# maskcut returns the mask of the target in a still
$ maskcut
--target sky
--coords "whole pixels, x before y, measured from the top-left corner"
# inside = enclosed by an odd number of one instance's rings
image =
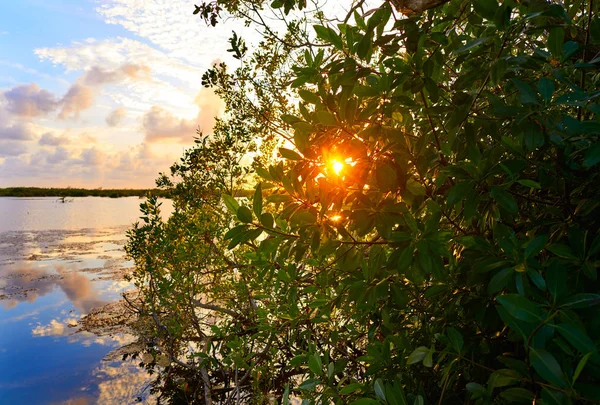
[[[238,21],[229,21],[210,28],[193,13],[193,0],[5,0],[0,15],[0,187],[15,186],[109,188],[151,188],[159,172],[166,172],[192,143],[197,128],[209,133],[215,118],[223,112],[223,105],[211,90],[202,88],[201,75],[217,61],[224,61],[233,69],[238,62],[229,57],[226,51],[232,30],[243,35],[253,35]]]

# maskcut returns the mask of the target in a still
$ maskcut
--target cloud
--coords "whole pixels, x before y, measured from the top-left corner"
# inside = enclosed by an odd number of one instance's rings
[[[0,140],[4,140],[25,141],[33,139],[35,134],[31,124],[27,122],[14,122],[13,117],[4,108],[0,107]]]
[[[125,117],[127,115],[127,111],[125,108],[121,107],[112,111],[105,119],[106,123],[111,127],[115,127],[118,126]]]
[[[66,145],[70,143],[70,138],[65,135],[61,135],[59,136],[49,132],[42,135],[38,142],[41,146],[62,146]]]
[[[175,115],[163,108],[158,106],[154,106],[143,116],[143,126],[147,142],[155,142],[168,140],[180,142],[190,142],[198,128],[202,133],[210,132],[215,122],[215,117],[222,114],[223,104],[219,97],[209,90],[203,90],[198,95],[195,100],[199,110],[198,114],[195,119],[185,119],[176,117]]]
[[[33,336],[65,336],[73,334],[74,332],[73,328],[77,326],[77,318],[68,318],[62,321],[54,319],[51,320],[49,324],[45,325],[37,325],[32,331]]]
[[[182,119],[178,118],[164,108],[158,106],[154,106],[143,116],[143,126],[147,141],[152,142],[163,140],[189,141],[193,137],[196,128],[195,123],[191,120]]]
[[[103,164],[105,160],[106,155],[96,147],[92,147],[83,151],[81,156],[81,160],[84,165],[89,166],[98,166]]]
[[[55,149],[54,153],[46,156],[46,161],[50,164],[56,164],[65,161],[69,159],[70,155],[69,151],[65,148],[63,147],[59,147]]]
[[[127,79],[136,80],[148,80],[150,76],[150,69],[147,65],[128,64],[123,65],[116,69],[112,70],[103,68],[98,66],[94,66],[82,76],[82,80],[85,85],[99,85],[123,81]]]
[[[71,117],[77,118],[80,112],[90,108],[93,104],[94,96],[94,92],[91,88],[76,81],[69,89],[62,99],[57,99],[55,95],[48,91],[40,88],[35,82],[27,85],[19,85],[3,93],[4,98],[6,101],[6,110],[11,113],[17,116],[29,118],[44,116],[61,108],[58,117],[64,119]]]
[[[92,288],[92,284],[89,278],[82,274],[68,271],[64,266],[56,265],[54,267],[55,272],[46,269],[31,267],[23,267],[12,270],[4,277],[0,281],[0,287],[7,291],[14,292],[4,304],[5,309],[9,309],[16,306],[18,303],[27,301],[31,303],[35,302],[38,298],[44,296],[53,291],[55,287],[59,287],[67,297],[81,313],[86,314],[90,312],[93,308],[102,306],[107,303],[100,299],[97,292]]]
[[[26,117],[34,117],[44,115],[55,110],[59,104],[54,95],[50,92],[39,88],[38,84],[32,83],[31,84],[18,86],[8,91],[4,92],[4,97],[7,102],[7,110],[16,115]]]
[[[225,21],[214,27],[209,27],[196,16],[192,14],[193,8],[191,3],[186,0],[147,0],[143,1],[135,0],[108,0],[96,9],[107,23],[120,25],[129,31],[141,37],[146,38],[173,57],[208,68],[205,64],[215,57],[215,49],[222,49],[221,53],[225,54],[227,40],[231,35],[232,30],[245,37],[257,38],[258,36],[252,28],[246,28],[237,21]]]
[[[69,90],[62,100],[61,99],[62,109],[58,116],[61,119],[65,119],[71,117],[78,118],[80,112],[88,109],[93,105],[94,97],[94,91],[89,87],[76,82]]]
[[[0,140],[0,158],[10,157],[14,157],[22,155],[27,153],[27,147],[23,143],[12,141],[8,141]]]
[[[5,127],[1,126],[5,123],[0,123],[0,139],[17,140],[19,141],[30,140],[34,138],[34,132],[29,123],[16,123]]]
[[[6,103],[6,110],[18,116],[32,118],[46,115],[59,109],[58,119],[77,118],[81,112],[93,106],[94,97],[98,87],[107,84],[122,82],[128,80],[135,81],[150,80],[150,69],[147,65],[126,63],[114,69],[107,69],[97,66],[93,66],[88,70],[74,83],[70,87],[65,95],[60,100],[52,93],[39,87],[36,83],[17,86],[3,93]]]
[[[151,70],[154,76],[167,76],[191,84],[197,88],[201,88],[201,76],[205,69],[211,67],[208,63],[212,58],[207,59],[202,67],[192,66],[173,57],[140,41],[122,37],[118,37],[99,41],[85,42],[74,41],[68,46],[35,49],[34,53],[42,60],[48,60],[55,65],[63,65],[67,71],[91,71],[96,67],[105,71],[119,71],[123,74],[131,73],[131,65],[140,67],[136,73],[138,78],[147,78],[143,73]]]
[[[147,395],[145,392],[147,386],[152,377],[147,371],[136,366],[136,362],[103,362],[93,373],[99,380],[97,403],[108,405],[119,405],[127,403],[131,403],[133,399],[139,396],[145,397],[144,403],[157,403],[157,399],[155,395]]]

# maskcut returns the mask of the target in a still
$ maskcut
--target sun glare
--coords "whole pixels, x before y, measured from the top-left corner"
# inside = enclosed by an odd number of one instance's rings
[[[336,160],[333,160],[332,163],[332,167],[336,175],[339,175],[342,170],[344,166],[345,165],[341,162]]]

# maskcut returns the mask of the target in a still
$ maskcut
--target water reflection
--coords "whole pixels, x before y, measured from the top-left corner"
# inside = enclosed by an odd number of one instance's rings
[[[33,303],[39,298],[52,292],[56,287],[60,288],[66,297],[81,313],[86,314],[92,309],[99,306],[105,305],[108,301],[99,298],[99,292],[93,288],[91,280],[85,275],[77,272],[77,267],[73,266],[54,264],[51,270],[47,268],[38,268],[27,266],[9,270],[7,275],[0,278],[0,299],[3,299],[3,306],[5,310],[16,307],[18,303],[23,302]]]
[[[109,203],[104,207],[95,199],[86,207],[85,203],[57,208],[53,202],[44,200],[10,201],[0,198],[0,269],[0,403],[13,404],[133,404],[140,395],[147,404],[153,402],[148,393],[147,385],[149,378],[145,371],[137,368],[135,362],[101,361],[109,352],[133,341],[122,329],[99,335],[76,327],[83,316],[119,299],[121,294],[132,287],[122,278],[132,265],[124,257],[125,231],[138,215],[138,199],[101,200]],[[96,226],[98,218],[91,218],[96,211],[108,218],[106,226]],[[13,224],[24,220],[20,227]],[[16,206],[18,212],[9,211]],[[31,214],[24,214],[26,208]]]

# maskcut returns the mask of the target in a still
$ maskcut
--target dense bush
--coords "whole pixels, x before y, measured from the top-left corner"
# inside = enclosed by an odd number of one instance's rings
[[[596,403],[600,401],[600,321],[598,267],[600,263],[599,100],[600,26],[593,2],[452,1],[403,17],[389,2],[368,11],[360,1],[340,22],[311,11],[289,24],[285,35],[265,27],[258,13],[263,4],[223,1],[198,6],[195,11],[214,25],[222,8],[265,28],[265,40],[251,56],[239,36],[231,39],[231,51],[242,63],[233,73],[221,64],[205,74],[205,83],[224,97],[229,114],[217,123],[214,136],[203,137],[158,184],[174,192],[175,212],[167,222],[160,222],[155,199],[144,204],[144,222],[132,230],[128,251],[137,264],[133,277],[145,300],[137,311],[155,325],[147,338],[149,354],[170,356],[171,366],[147,365],[161,372],[156,383],[171,402],[209,403],[266,402],[274,398],[286,404],[293,395],[310,403],[398,404],[453,403]],[[302,1],[275,0],[269,7],[290,16],[306,10]],[[255,155],[252,171],[242,159]],[[250,196],[239,192],[252,187]]]

